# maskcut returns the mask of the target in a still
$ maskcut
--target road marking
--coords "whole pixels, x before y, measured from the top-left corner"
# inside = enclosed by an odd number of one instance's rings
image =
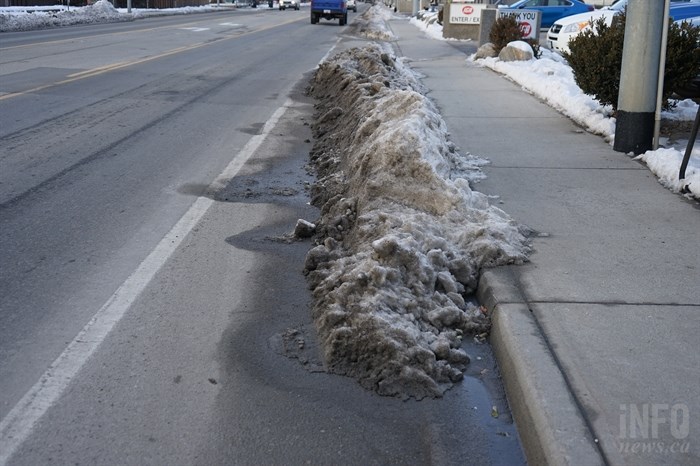
[[[235,39],[291,23],[301,21],[297,18],[286,21],[239,34],[236,34],[220,38],[214,41],[207,41],[181,47],[167,51],[157,55],[136,59],[132,61],[120,62],[99,67],[75,73],[67,76],[67,79],[43,85],[30,89],[18,92],[7,93],[0,96],[0,100],[4,100],[41,91],[50,88],[82,79],[99,75],[111,71],[143,63],[162,58],[179,53],[195,49],[221,41]]]
[[[102,36],[106,34],[94,34],[92,35],[84,36],[77,38],[60,39],[42,42],[5,47],[0,47],[0,50],[10,50],[18,48],[24,48],[47,45],[54,45],[69,42],[73,42],[77,40],[87,40],[93,37]],[[148,32],[163,29],[174,29],[175,27],[190,24],[195,24],[205,21],[199,20],[201,21],[193,21],[179,25],[171,25],[151,27],[118,32],[113,32],[107,33],[108,35],[115,36],[141,32]]]
[[[108,335],[113,328],[121,319],[186,237],[200,221],[215,201],[208,197],[198,197],[194,203],[137,268],[98,311],[55,361],[49,367],[33,387],[29,390],[0,423],[0,466],[5,466],[16,451],[29,436],[39,420],[58,400],[70,383]],[[207,192],[212,193],[224,186],[232,179],[256,151],[292,104],[292,100],[288,99],[267,121],[260,134],[253,136],[223,171],[210,185]]]
[[[242,24],[234,23],[220,23],[220,26],[238,27],[240,27],[244,26]]]
[[[211,30],[209,29],[211,28],[193,27],[189,27],[185,28],[178,28],[181,30],[186,30],[195,32],[199,32]]]
[[[322,63],[323,63],[328,60],[329,56],[333,53],[335,53],[335,51],[342,40],[341,36],[336,41],[334,45],[329,50],[321,59],[318,64],[319,67]]]
[[[143,58],[131,61],[124,62],[120,62],[68,75],[67,79],[47,84],[23,91],[10,93],[0,96],[0,101],[18,96],[34,93],[45,89],[95,76],[111,71],[147,62],[190,50],[196,49],[212,43],[213,42],[201,42],[189,46],[181,47],[153,56]]]

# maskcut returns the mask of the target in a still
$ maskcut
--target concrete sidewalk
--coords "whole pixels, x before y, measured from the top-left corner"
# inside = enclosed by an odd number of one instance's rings
[[[621,465],[700,464],[700,278],[700,205],[665,190],[645,167],[624,154],[616,152],[598,136],[586,133],[566,118],[493,71],[468,63],[466,53],[477,45],[432,40],[405,19],[394,19],[388,23],[398,38],[394,44],[397,54],[411,58],[411,67],[425,75],[424,81],[461,151],[485,157],[492,162],[485,170],[489,178],[474,186],[476,190],[499,197],[495,204],[533,231],[531,261],[523,266],[502,267],[484,272],[479,287],[479,298],[493,313],[493,329],[491,337],[529,464],[584,465],[606,464]]]

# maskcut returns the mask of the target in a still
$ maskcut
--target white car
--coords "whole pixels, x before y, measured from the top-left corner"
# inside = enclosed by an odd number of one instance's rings
[[[559,19],[553,23],[547,33],[547,44],[550,49],[561,54],[570,52],[568,45],[569,41],[575,37],[587,28],[590,28],[592,23],[600,18],[604,18],[605,23],[608,25],[612,24],[613,17],[626,9],[628,0],[620,0],[610,6],[606,7],[587,13],[578,14]],[[698,4],[700,0],[671,0],[672,17],[674,6],[678,6],[690,4]]]
[[[352,10],[353,12],[357,12],[356,0],[347,0],[347,8],[348,10]]]
[[[292,8],[296,10],[300,10],[300,0],[279,0],[279,10],[284,10],[287,8]]]
[[[547,32],[547,43],[549,48],[554,51],[560,53],[567,53],[570,51],[568,45],[569,41],[586,29],[590,27],[592,23],[600,18],[604,18],[606,24],[612,24],[613,17],[625,9],[627,2],[622,0],[611,6],[601,8],[592,12],[573,15],[555,21]]]

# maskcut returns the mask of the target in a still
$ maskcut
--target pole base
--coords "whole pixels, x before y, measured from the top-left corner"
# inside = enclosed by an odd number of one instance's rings
[[[627,153],[632,152],[637,155],[653,149],[653,139],[655,120],[655,112],[628,112],[618,109],[614,144],[613,148],[615,151]]]

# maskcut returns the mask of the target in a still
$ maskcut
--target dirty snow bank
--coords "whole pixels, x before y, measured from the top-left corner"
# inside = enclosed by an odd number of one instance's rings
[[[307,254],[306,269],[314,298],[313,312],[327,368],[332,372],[353,376],[364,386],[381,394],[408,397],[439,396],[461,377],[470,359],[460,347],[463,333],[487,330],[488,319],[464,298],[475,289],[480,268],[525,261],[528,248],[524,235],[506,213],[488,204],[486,196],[470,189],[469,180],[483,176],[479,168],[485,161],[458,153],[448,138],[447,127],[432,102],[421,94],[422,87],[415,75],[398,60],[375,44],[342,52],[318,67],[308,92],[317,99],[317,116],[313,126],[315,141],[311,157],[319,179],[312,190],[312,203],[321,209],[316,246]]]
[[[388,20],[393,17],[393,13],[388,9],[383,7],[383,5],[377,4],[367,10],[354,21],[358,34],[369,39],[386,41],[395,40],[396,37],[388,26]]]
[[[157,9],[151,8],[133,8],[130,14],[126,8],[117,9],[107,0],[99,0],[93,4],[83,7],[64,7],[59,11],[42,11],[43,7],[0,7],[0,32],[24,31],[81,24],[91,24],[130,21],[140,18],[158,16],[191,14],[225,10],[232,8],[229,4],[213,4],[194,7],[188,7]]]
[[[78,24],[88,24],[109,22],[132,21],[134,18],[131,14],[121,13],[107,0],[99,0],[92,5],[55,12],[45,12],[37,11],[30,13],[26,13],[0,14],[0,31],[15,31],[30,30]]]

